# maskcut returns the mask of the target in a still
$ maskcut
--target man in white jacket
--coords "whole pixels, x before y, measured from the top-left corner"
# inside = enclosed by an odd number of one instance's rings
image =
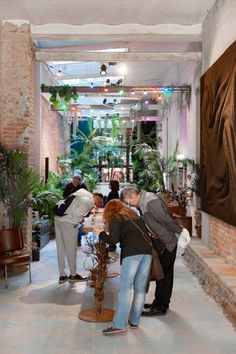
[[[80,223],[82,223],[84,217],[93,207],[93,195],[85,189],[81,189],[72,194],[76,196],[75,197],[72,202],[67,209],[64,216],[55,216],[54,220],[55,228],[56,239],[58,260],[58,265],[60,277],[59,278],[59,285],[69,280],[70,282],[83,281],[87,279],[87,278],[77,274],[76,258],[77,254],[77,239],[78,227]],[[66,256],[68,263],[70,271],[70,276],[68,277],[65,271],[65,256]]]

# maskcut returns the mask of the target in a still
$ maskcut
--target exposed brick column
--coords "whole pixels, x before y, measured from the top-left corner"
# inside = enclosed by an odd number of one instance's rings
[[[30,25],[25,23],[19,26],[9,22],[0,23],[0,141],[6,148],[19,148],[27,153],[30,165],[34,163],[33,158],[33,132],[34,110],[34,53],[30,33]],[[29,218],[24,227],[25,241],[30,245],[32,241],[31,230],[31,213],[29,213]]]
[[[1,92],[0,99],[0,119],[1,123],[0,128],[0,140],[6,147],[11,148],[19,147],[29,154],[29,160],[31,164],[33,157],[32,151],[33,143],[34,98],[34,53],[30,33],[30,24],[22,24],[20,27],[9,22],[3,24],[1,24],[0,41],[0,88]]]
[[[210,236],[209,245],[215,254],[223,257],[226,262],[236,267],[236,229],[235,227],[224,222],[214,217],[210,216]]]

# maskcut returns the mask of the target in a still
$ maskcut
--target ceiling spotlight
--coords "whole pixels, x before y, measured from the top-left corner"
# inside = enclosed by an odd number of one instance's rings
[[[62,73],[61,70],[57,70],[56,74],[57,76],[61,76]]]
[[[107,99],[105,98],[103,101],[104,106],[107,102]]]
[[[113,102],[115,104],[117,104],[117,99],[114,99]]]
[[[105,83],[105,87],[106,86],[110,85],[111,81],[110,83],[110,79],[107,79]]]
[[[102,64],[100,70],[100,74],[101,76],[105,76],[107,73],[107,66],[104,64]]]
[[[116,84],[117,86],[121,86],[123,81],[123,79],[119,79]]]
[[[94,83],[92,81],[90,84],[91,89],[92,88],[94,87]]]

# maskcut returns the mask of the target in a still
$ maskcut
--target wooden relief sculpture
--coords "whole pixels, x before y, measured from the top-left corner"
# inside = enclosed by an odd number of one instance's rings
[[[232,225],[236,226],[236,40],[213,65],[208,70],[201,79],[201,185],[201,209],[207,213],[212,215]]]

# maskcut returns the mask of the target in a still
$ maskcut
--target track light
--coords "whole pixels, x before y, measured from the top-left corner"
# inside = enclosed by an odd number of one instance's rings
[[[107,102],[107,99],[105,98],[103,101],[104,106]]]
[[[105,76],[107,73],[107,66],[104,64],[102,64],[100,70],[100,74],[101,76]]]
[[[116,84],[117,86],[121,86],[123,81],[123,79],[119,79]]]

